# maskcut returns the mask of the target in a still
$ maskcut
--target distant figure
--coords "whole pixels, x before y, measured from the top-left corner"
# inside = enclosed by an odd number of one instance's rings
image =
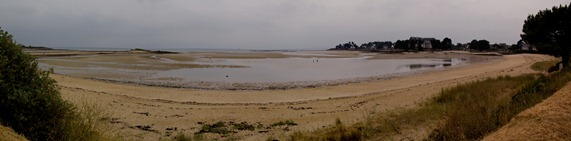
[[[557,64],[553,66],[548,69],[548,73],[550,73],[560,70],[560,68],[561,62],[557,63]]]
[[[316,62],[319,62],[319,60],[316,60]]]

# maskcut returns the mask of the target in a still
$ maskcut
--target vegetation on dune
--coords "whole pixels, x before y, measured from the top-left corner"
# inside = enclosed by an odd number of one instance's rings
[[[543,62],[538,62],[533,64],[531,67],[533,70],[540,71],[546,71],[550,68],[557,64],[557,63],[561,61],[541,61]]]
[[[96,129],[96,125],[100,119],[93,119],[99,114],[92,109],[82,109],[78,110],[75,106],[61,98],[58,87],[55,81],[49,77],[49,71],[42,71],[38,69],[36,59],[28,54],[22,52],[22,48],[13,41],[10,34],[0,29],[0,89],[2,90],[0,94],[0,124],[7,126],[31,140],[97,140],[102,138],[101,133]]]
[[[470,96],[461,101],[451,108],[453,109],[445,114],[447,120],[443,127],[436,130],[431,136],[432,139],[441,140],[471,140],[480,139],[491,132],[508,123],[510,119],[522,111],[538,103],[552,95],[570,81],[571,81],[571,74],[570,70],[565,70],[563,71],[554,73],[547,76],[541,75],[536,79],[530,82],[525,82],[526,84],[515,93],[505,92],[507,95],[501,93],[491,97],[484,93]],[[436,100],[451,96],[445,96],[448,94],[443,94]],[[516,82],[520,82],[523,80],[519,80]]]
[[[540,102],[551,95],[571,80],[571,74],[569,70],[558,72],[546,76],[537,74],[533,75],[525,75],[514,77],[506,76],[463,84],[449,89],[443,90],[440,95],[426,102],[415,108],[397,110],[389,113],[379,114],[371,114],[362,122],[347,126],[338,121],[334,126],[310,132],[297,132],[291,135],[289,140],[364,140],[368,139],[377,140],[381,139],[390,140],[399,140],[399,135],[407,131],[416,130],[433,131],[426,136],[419,138],[426,138],[429,140],[475,140],[480,139],[491,132],[508,123],[510,119],[520,112]]]

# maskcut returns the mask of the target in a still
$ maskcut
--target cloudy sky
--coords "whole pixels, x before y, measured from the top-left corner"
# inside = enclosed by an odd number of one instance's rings
[[[517,43],[523,23],[527,15],[536,13],[541,10],[562,4],[569,4],[570,0],[390,0],[88,0],[0,0],[0,27],[14,35],[17,42],[28,45],[38,45],[52,47],[84,47],[147,48],[151,49],[172,48],[258,49],[325,49],[347,41],[353,41],[359,44],[371,41],[394,41],[414,36],[442,38],[450,37],[454,43],[460,42],[465,43],[473,39],[486,39],[493,43]]]

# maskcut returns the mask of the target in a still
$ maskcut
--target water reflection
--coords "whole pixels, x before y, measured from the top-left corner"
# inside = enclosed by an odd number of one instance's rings
[[[441,67],[449,67],[453,65],[450,63],[446,63],[444,64],[412,64],[408,65],[411,70],[422,69],[429,69]],[[450,61],[446,60],[443,60],[443,62],[451,62],[451,59]]]

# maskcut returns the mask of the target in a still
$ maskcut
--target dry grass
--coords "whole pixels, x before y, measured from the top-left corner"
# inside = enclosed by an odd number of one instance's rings
[[[13,129],[0,125],[0,141],[28,141],[24,136],[20,135],[12,130]]]
[[[551,61],[544,61],[535,63],[530,67],[534,70],[539,71],[546,71],[551,67],[555,65],[557,63],[561,61],[559,60],[555,60]]]
[[[558,140],[571,140],[571,115],[571,83],[568,83],[566,86],[547,99],[535,106],[522,112],[513,118],[509,123],[485,138],[484,140]]]
[[[511,97],[517,93],[521,88],[536,79],[534,75],[525,75],[516,77],[500,77],[496,79],[489,79],[482,81],[461,85],[451,89],[445,90],[439,96],[435,98],[435,104],[443,105],[446,108],[443,116],[446,118],[444,125],[431,134],[430,138],[436,140],[473,140],[481,138],[488,133],[493,131],[502,125],[508,122],[511,117],[511,111],[504,111],[504,105],[509,104]]]
[[[306,141],[325,140],[333,140],[337,141],[350,140],[421,140],[428,137],[430,132],[425,132],[433,130],[436,126],[434,124],[439,122],[445,109],[442,105],[432,104],[428,102],[421,105],[421,106],[408,109],[399,109],[386,113],[367,113],[364,121],[362,122],[351,125],[345,125],[338,118],[334,126],[329,127],[309,132],[296,132],[290,136],[289,140],[293,141],[302,140]]]
[[[524,80],[514,82],[524,82],[522,88],[514,92],[508,92],[482,93],[475,95],[458,95],[453,97],[467,97],[461,100],[450,108],[445,116],[447,120],[445,124],[431,135],[431,139],[438,140],[476,140],[481,139],[486,135],[496,130],[509,122],[514,116],[522,111],[531,107],[549,97],[561,88],[571,80],[571,74],[569,70],[554,73],[546,76],[541,75],[535,80],[528,82]],[[480,89],[485,89],[493,86],[487,86]],[[445,99],[451,99],[445,97],[451,97],[443,95]],[[501,96],[504,94],[509,94],[506,96]],[[492,95],[490,98],[488,95]]]
[[[566,71],[559,73],[555,73],[548,76],[538,75],[525,75],[514,77],[506,76],[463,84],[450,89],[443,90],[441,94],[418,107],[409,109],[404,109],[382,114],[372,114],[362,122],[352,125],[344,125],[338,120],[334,126],[310,132],[297,132],[290,136],[289,140],[420,140],[424,139],[435,140],[476,140],[481,139],[486,135],[496,130],[500,127],[508,123],[512,117],[523,110],[528,108],[548,97],[564,85],[571,80],[571,74]]]
[[[114,130],[110,126],[110,119],[111,115],[100,106],[94,103],[83,101],[76,110],[78,117],[70,121],[69,127],[67,133],[69,139],[87,141],[103,141],[122,140]]]

